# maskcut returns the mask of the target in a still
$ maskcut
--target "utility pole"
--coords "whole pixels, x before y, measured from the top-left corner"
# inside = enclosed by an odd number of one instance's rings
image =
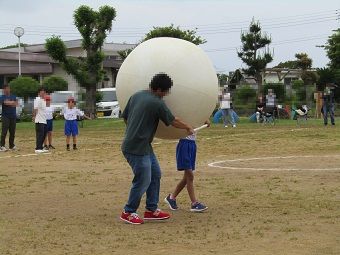
[[[24,31],[25,30],[21,27],[17,27],[14,29],[14,33],[18,38],[18,53],[19,69],[19,76],[21,76],[21,44],[20,39],[22,35],[23,37]]]

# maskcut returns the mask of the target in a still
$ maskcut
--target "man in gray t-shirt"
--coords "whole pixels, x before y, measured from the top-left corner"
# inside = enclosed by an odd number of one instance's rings
[[[142,224],[143,221],[136,213],[143,195],[146,191],[146,210],[144,214],[144,220],[161,220],[168,219],[171,215],[158,209],[160,185],[161,171],[160,167],[151,145],[160,119],[167,126],[171,125],[177,128],[186,129],[189,134],[193,134],[193,128],[173,115],[162,99],[162,98],[168,94],[172,85],[172,81],[170,77],[162,72],[153,77],[150,83],[150,89],[138,92],[131,96],[122,114],[122,116],[127,126],[125,136],[121,147],[125,158],[131,167],[134,175],[128,201],[124,208],[120,218],[127,223],[136,224]]]

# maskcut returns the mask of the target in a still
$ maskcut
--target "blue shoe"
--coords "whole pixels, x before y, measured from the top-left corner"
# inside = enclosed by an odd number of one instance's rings
[[[192,204],[190,211],[193,212],[201,212],[209,208],[203,204],[199,202],[196,202],[193,206]]]
[[[177,204],[175,199],[171,199],[170,197],[170,193],[164,200],[169,206],[171,210],[177,210],[178,208]]]

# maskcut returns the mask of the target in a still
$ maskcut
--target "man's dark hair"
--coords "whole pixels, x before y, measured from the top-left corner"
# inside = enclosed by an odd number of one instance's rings
[[[4,89],[8,87],[10,87],[9,84],[4,84],[3,86],[3,90]]]
[[[163,73],[157,73],[152,79],[149,86],[152,90],[156,90],[160,89],[162,92],[166,92],[169,91],[173,84],[172,80],[167,74]]]
[[[45,88],[41,86],[40,88],[39,86],[38,93],[38,94],[42,91],[46,91],[46,89]]]

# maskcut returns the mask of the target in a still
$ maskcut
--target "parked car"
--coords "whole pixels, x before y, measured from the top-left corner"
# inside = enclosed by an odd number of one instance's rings
[[[77,93],[74,91],[56,91],[52,93],[51,94],[51,106],[54,107],[56,115],[57,113],[58,115],[61,111],[61,110],[67,106],[67,102],[68,98],[73,97],[77,102],[78,98]]]
[[[102,98],[101,101],[96,104],[97,108],[97,117],[100,118],[119,118],[120,116],[120,109],[116,94],[116,88],[104,88],[96,90],[102,94]]]

